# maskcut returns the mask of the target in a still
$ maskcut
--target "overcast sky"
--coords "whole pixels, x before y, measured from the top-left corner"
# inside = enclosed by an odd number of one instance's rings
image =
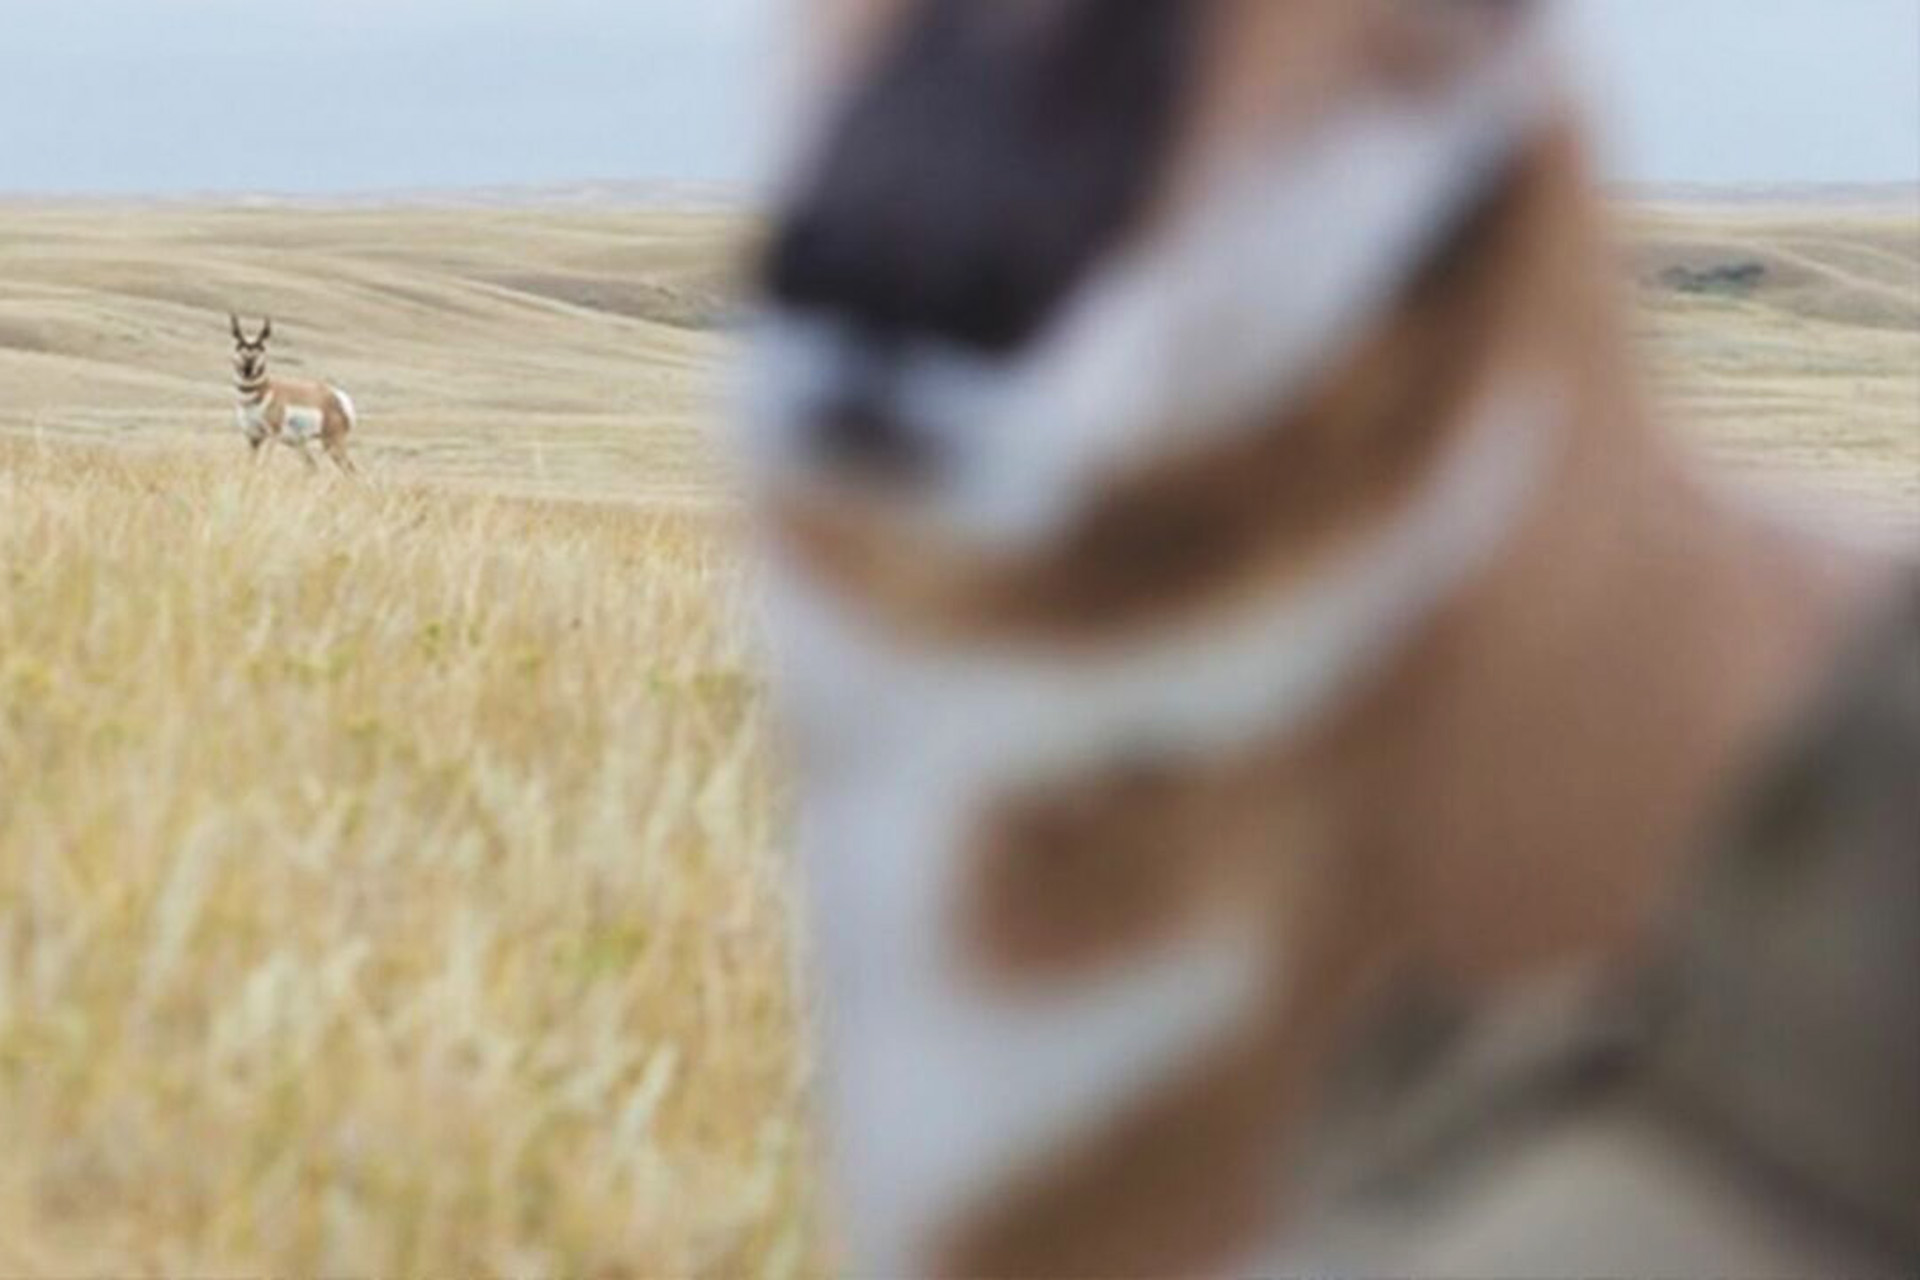
[[[611,178],[739,182],[755,173],[778,8],[794,0],[0,0],[0,191],[333,191]],[[1920,0],[1558,0],[1570,4],[1599,85],[1615,177],[1657,182],[1920,181]]]

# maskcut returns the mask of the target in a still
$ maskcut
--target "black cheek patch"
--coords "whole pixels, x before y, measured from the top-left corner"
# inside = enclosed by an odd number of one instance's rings
[[[1020,13],[997,0],[923,0],[894,47],[846,107],[827,141],[814,181],[780,226],[763,269],[764,290],[778,303],[840,314],[872,332],[940,337],[993,355],[1009,352],[1029,341],[1098,258],[1135,225],[1155,193],[1172,151],[1202,0],[1063,0],[1061,12],[1020,25]]]

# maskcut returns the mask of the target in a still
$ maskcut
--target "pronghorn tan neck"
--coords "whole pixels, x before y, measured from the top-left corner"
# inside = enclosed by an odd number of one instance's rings
[[[1868,598],[1875,570],[1836,549],[1797,539],[1704,485],[1681,448],[1644,414],[1615,283],[1613,249],[1587,174],[1569,153],[1544,197],[1530,303],[1513,321],[1559,393],[1562,439],[1526,517],[1490,569],[1458,594],[1331,736],[1326,749],[1396,799],[1367,818],[1368,842],[1402,850],[1414,876],[1406,891],[1437,931],[1430,940],[1460,970],[1498,980],[1562,951],[1628,946],[1659,904],[1682,855],[1719,816],[1744,768],[1757,764],[1767,738],[1815,689]]]

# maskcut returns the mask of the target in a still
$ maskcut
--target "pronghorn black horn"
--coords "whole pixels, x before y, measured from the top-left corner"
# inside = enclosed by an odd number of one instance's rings
[[[245,342],[245,335],[237,315],[230,312],[230,324],[233,337],[238,342]]]
[[[271,337],[272,333],[272,321],[269,316],[265,320],[257,342],[264,345]]]

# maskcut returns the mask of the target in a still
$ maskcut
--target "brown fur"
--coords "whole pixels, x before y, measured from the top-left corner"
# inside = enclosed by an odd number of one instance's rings
[[[307,381],[284,381],[275,379],[268,382],[266,387],[265,420],[271,434],[269,439],[283,438],[287,412],[292,407],[318,408],[323,416],[319,439],[322,449],[343,473],[351,475],[359,473],[347,450],[347,441],[353,424],[336,391],[322,383]],[[316,466],[311,456],[302,448],[301,456],[311,470]]]
[[[266,419],[276,437],[283,431],[287,410],[293,407],[319,408],[323,415],[323,423],[319,439],[323,448],[349,473],[354,469],[344,450],[352,423],[336,391],[324,384],[311,381],[290,381],[275,379],[268,384]]]

